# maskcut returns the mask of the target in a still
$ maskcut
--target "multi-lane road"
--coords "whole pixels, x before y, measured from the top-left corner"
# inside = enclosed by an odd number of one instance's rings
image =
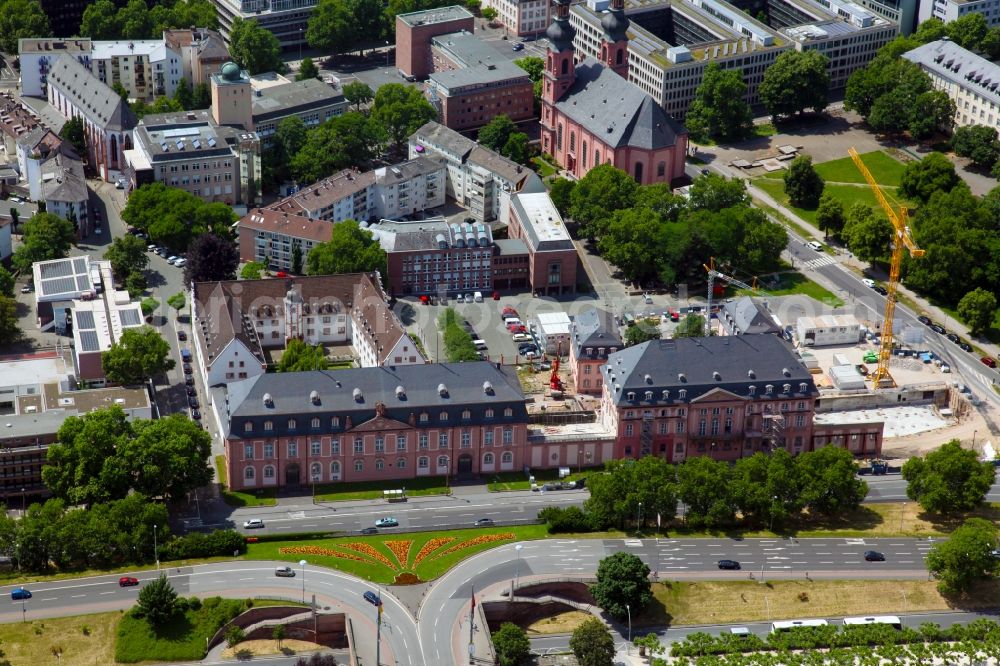
[[[481,599],[496,595],[511,584],[516,574],[521,582],[556,577],[592,577],[600,560],[615,552],[628,551],[642,558],[660,580],[731,580],[792,578],[863,579],[922,579],[928,575],[923,560],[934,541],[908,538],[860,539],[661,539],[636,540],[554,539],[505,545],[466,559],[430,586],[415,615],[389,591],[378,590],[385,604],[384,620],[389,624],[382,632],[383,663],[407,666],[458,663],[466,651],[467,616],[473,588]],[[180,594],[247,596],[249,590],[255,595],[309,600],[314,594],[320,606],[349,613],[357,636],[375,636],[373,608],[362,597],[365,590],[378,589],[372,584],[310,562],[295,578],[274,577],[276,562],[236,561],[191,567],[163,569]],[[80,614],[126,608],[134,604],[138,588],[120,588],[114,575],[29,585],[34,597],[23,606],[27,619]],[[0,612],[0,623],[22,620],[22,602],[9,602]],[[744,567],[738,571],[718,570],[718,559],[736,559]],[[885,554],[886,562],[865,562],[864,550],[877,550]],[[143,583],[155,577],[156,571],[134,573]],[[373,648],[373,641],[358,641],[364,651]],[[10,586],[0,588],[0,594],[9,599]]]

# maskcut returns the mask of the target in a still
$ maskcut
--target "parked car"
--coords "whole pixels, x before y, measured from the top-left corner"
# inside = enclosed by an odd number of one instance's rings
[[[263,519],[249,519],[243,522],[244,529],[259,529],[265,526]]]
[[[383,517],[375,521],[375,527],[397,527],[399,524],[395,518],[391,517]]]
[[[958,346],[964,351],[969,353],[973,352],[972,346],[963,340],[958,341]]]
[[[981,362],[985,365],[991,368],[997,368],[997,364],[996,360],[991,357],[985,356],[981,358]]]
[[[188,403],[190,408],[194,409],[198,409],[200,406],[198,401],[196,397],[192,396],[191,395],[188,399]]]
[[[933,322],[932,321],[929,317],[922,315],[917,318],[919,322],[927,326],[931,326]]]
[[[888,294],[888,290],[880,285],[876,285],[872,288],[879,294],[885,296]]]
[[[177,337],[179,341],[187,341],[187,333],[181,330],[177,332]]]
[[[192,420],[196,421],[200,421],[201,419],[201,415],[198,409],[192,409],[191,412],[191,416]]]
[[[124,587],[139,586],[139,581],[136,577],[123,576],[120,577],[118,582],[120,587]]]
[[[171,264],[179,258],[181,258],[176,255],[171,255],[166,258],[167,263]]]
[[[283,566],[275,568],[275,576],[280,577],[295,577],[295,571],[289,566]]]
[[[194,396],[196,395],[196,391],[195,387],[191,386],[186,386],[185,389],[187,395],[190,396]]]
[[[474,302],[483,302],[483,296],[481,292],[478,291],[474,292],[473,297]]]
[[[864,559],[867,561],[885,561],[885,556],[882,552],[872,550],[864,551]]]
[[[946,333],[946,329],[942,326],[936,323],[930,323],[930,327],[935,333],[942,334]]]
[[[531,336],[525,333],[521,332],[522,333],[516,333],[512,335],[512,340],[515,342],[526,342],[534,340]]]
[[[523,50],[525,48],[523,43],[517,42],[519,43],[514,43],[512,46],[512,50],[516,52]]]
[[[24,294],[28,294],[32,292],[32,289],[30,285],[26,284],[21,288],[20,293]]]
[[[464,303],[464,297],[462,294],[458,294],[456,297],[456,302],[459,303]]]
[[[184,380],[186,385],[189,386],[193,386],[194,384],[194,380],[193,375],[186,375]]]
[[[819,242],[814,240],[807,243],[807,245],[813,249],[818,252],[822,250],[823,244]]]
[[[864,278],[863,280],[862,278],[862,283],[869,288],[875,288],[875,281],[869,278]]]
[[[465,296],[465,301],[468,303],[473,303],[474,301],[474,297],[472,293],[467,293]]]
[[[737,570],[741,569],[741,564],[737,561],[728,559],[718,560],[718,568],[725,570]]]
[[[950,341],[956,344],[958,344],[960,340],[960,338],[957,334],[951,333],[947,333],[946,337]]]
[[[193,369],[190,363],[183,363],[182,367],[183,369],[183,373],[186,375],[192,375],[193,371]]]
[[[191,359],[191,354],[190,350],[186,348],[182,348],[180,351],[181,359],[186,363],[190,363]]]
[[[360,531],[360,534],[365,535],[373,535],[378,534],[378,529],[375,527],[366,527]]]

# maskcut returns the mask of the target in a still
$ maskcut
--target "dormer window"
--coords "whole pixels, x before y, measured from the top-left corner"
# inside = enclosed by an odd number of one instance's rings
[[[773,385],[769,384],[765,386],[765,391],[767,395],[773,394]]]
[[[297,426],[297,423],[295,419],[289,419],[288,422],[288,426],[287,426],[289,430],[295,430]]]
[[[264,431],[268,432],[273,430],[273,422],[269,420],[264,422]]]
[[[783,385],[783,393],[788,395],[791,391],[791,384],[787,383]]]
[[[422,412],[419,417],[419,422],[424,423],[428,422],[429,418],[429,417],[428,413],[424,412]]]
[[[755,385],[751,385],[750,387],[749,385],[749,395],[753,397],[756,393],[757,388]]]
[[[320,428],[320,423],[321,423],[319,418],[313,418],[311,421],[311,425],[312,429],[316,429]]]
[[[680,389],[679,392],[679,399],[683,400],[686,399],[687,390],[685,389]]]
[[[513,413],[512,409],[509,407],[504,409],[504,418],[508,418],[512,417]]]
[[[244,432],[248,432],[246,433],[252,432],[253,428],[253,423],[249,421],[248,421],[244,423]]]
[[[442,411],[439,415],[439,420],[442,421],[447,421],[448,419],[448,414],[446,411]]]
[[[462,415],[462,419],[464,420],[468,420],[471,418],[471,414],[470,410],[463,410]]]
[[[803,382],[799,384],[799,392],[802,393],[806,393],[807,391],[807,383]]]
[[[340,426],[340,418],[335,416],[330,418],[330,424],[331,428],[339,428]]]
[[[653,392],[651,391],[646,391],[645,394],[645,400],[648,401],[652,401],[653,399]]]
[[[636,393],[634,392],[628,392],[627,397],[628,401],[635,401],[636,397]]]

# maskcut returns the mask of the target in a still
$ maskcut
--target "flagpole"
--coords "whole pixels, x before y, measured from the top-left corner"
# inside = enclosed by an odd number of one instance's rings
[[[470,627],[469,640],[469,663],[473,664],[475,660],[474,657],[475,653],[474,642],[474,620],[475,606],[474,585],[471,588],[471,600],[469,622]]]
[[[377,618],[376,649],[376,659],[375,666],[380,666],[380,652],[381,642],[380,633],[383,608],[381,601],[377,607]]]

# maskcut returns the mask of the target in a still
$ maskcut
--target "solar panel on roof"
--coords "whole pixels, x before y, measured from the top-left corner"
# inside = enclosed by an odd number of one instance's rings
[[[93,312],[86,310],[77,310],[75,312],[76,324],[78,329],[82,330],[95,328],[95,322]]]
[[[82,258],[74,258],[73,263],[74,272],[81,273],[86,272],[87,268],[87,263],[86,259]]]
[[[46,296],[57,294],[70,293],[75,292],[75,280],[71,277],[58,278],[42,281],[42,294]]]
[[[99,351],[100,347],[98,337],[96,331],[80,331],[79,333],[81,344],[81,351],[86,352],[90,352]]]
[[[86,275],[80,275],[76,277],[77,289],[80,291],[87,291],[91,288],[91,284],[88,279]]]
[[[71,262],[65,261],[49,264],[45,264],[40,267],[40,275],[43,280],[50,278],[65,277],[71,275],[73,272]]]
[[[190,127],[188,128],[181,128],[171,129],[163,131],[163,138],[175,138],[193,136],[198,136],[200,133],[200,127]]]
[[[119,317],[123,326],[137,326],[141,324],[141,320],[138,312],[135,310],[129,309],[131,310],[123,310],[119,311]]]

